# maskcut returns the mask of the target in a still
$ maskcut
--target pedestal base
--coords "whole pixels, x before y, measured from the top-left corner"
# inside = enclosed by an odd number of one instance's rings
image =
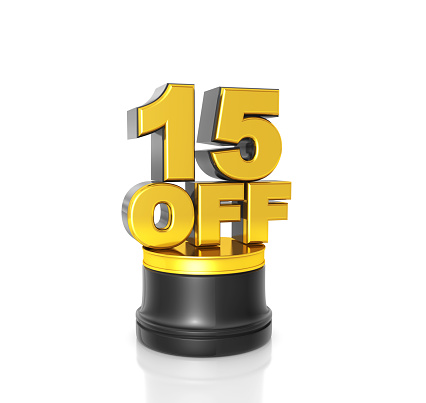
[[[256,349],[266,344],[271,337],[272,327],[272,322],[270,322],[263,328],[252,333],[232,336],[212,338],[186,338],[168,334],[160,333],[146,329],[137,322],[136,330],[138,340],[150,348],[163,353],[182,356],[197,357],[214,357],[225,356],[243,353]]]
[[[143,283],[143,302],[136,314],[138,339],[148,347],[161,352],[177,355],[197,357],[208,357],[232,355],[249,351],[262,346],[271,338],[272,314],[265,301],[264,245],[247,246],[229,238],[222,238],[220,247],[214,248],[195,248],[187,243],[170,250],[144,250]]]

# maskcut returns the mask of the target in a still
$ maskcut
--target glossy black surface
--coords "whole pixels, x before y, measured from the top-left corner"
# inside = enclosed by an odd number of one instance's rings
[[[137,334],[139,339],[150,348],[170,354],[190,356],[220,356],[240,353],[260,347],[268,341],[271,335],[271,310],[266,306],[265,295],[265,268],[242,273],[211,276],[181,275],[159,272],[143,267],[143,298],[142,305],[137,311]]]

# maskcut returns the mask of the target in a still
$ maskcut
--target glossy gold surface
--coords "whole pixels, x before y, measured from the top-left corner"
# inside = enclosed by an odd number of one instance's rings
[[[218,247],[200,248],[195,246],[186,241],[178,246],[171,249],[155,250],[143,247],[144,254],[143,265],[150,269],[175,274],[198,275],[218,275],[245,272],[258,269],[264,265],[264,245],[245,245],[230,238],[222,237]]]
[[[220,222],[231,222],[240,221],[241,217],[241,207],[237,204],[221,204],[222,202],[233,201],[242,201],[244,198],[244,183],[210,182],[204,183],[195,183],[194,198],[197,214],[195,221],[195,233],[194,244],[197,246],[212,246],[220,244]]]
[[[216,168],[226,177],[233,180],[246,181],[252,181],[264,178],[274,170],[278,163],[281,155],[282,145],[280,134],[273,124],[264,118],[251,116],[249,115],[272,116],[278,116],[279,108],[279,90],[231,88],[222,88],[221,90],[216,132],[213,140],[237,144],[244,138],[250,138],[254,141],[255,149],[254,157],[250,160],[243,159],[239,149],[235,149],[211,152],[211,157]]]
[[[138,137],[152,133],[164,127],[163,142],[163,181],[177,181],[194,180],[194,85],[168,84],[161,96],[151,103],[138,108]],[[158,158],[153,155],[152,158]]]
[[[134,193],[129,202],[127,212],[127,218],[128,228],[132,236],[145,247],[156,248],[164,248],[173,247],[183,242],[188,236],[192,229],[194,221],[194,213],[193,204],[188,194],[181,188],[175,185],[166,183],[150,183],[140,188]],[[154,222],[154,212],[155,206],[161,202],[167,205],[169,215],[163,229],[157,228]]]
[[[288,204],[283,202],[278,202],[278,200],[287,200],[291,199],[291,182],[275,181],[277,182],[266,182],[245,183],[245,189],[246,199],[243,209],[243,219],[241,225],[242,229],[239,234],[232,233],[234,237],[244,243],[264,243],[268,242],[268,222],[271,220],[287,220],[288,214]]]

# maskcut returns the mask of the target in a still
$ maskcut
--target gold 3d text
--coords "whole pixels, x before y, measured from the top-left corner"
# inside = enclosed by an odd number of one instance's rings
[[[151,182],[144,182],[135,186],[127,193],[123,206],[123,223],[129,234],[144,246],[150,248],[171,248],[187,240],[197,247],[214,247],[220,244],[220,222],[232,222],[232,237],[245,245],[268,242],[268,220],[287,220],[288,206],[283,200],[291,199],[291,183],[286,181],[261,181],[277,167],[282,151],[282,144],[279,132],[268,119],[279,115],[279,89],[261,89],[220,87],[206,92],[204,96],[197,139],[197,143],[217,146],[207,150],[195,151],[194,112],[194,85],[166,84],[156,90],[152,98],[144,105],[128,111],[128,138],[133,139],[152,134],[151,171]],[[195,159],[202,170],[210,176],[221,180],[214,182],[195,182]],[[161,214],[159,222],[154,223],[154,208],[160,204]],[[168,182],[185,182],[185,190],[179,186]]]

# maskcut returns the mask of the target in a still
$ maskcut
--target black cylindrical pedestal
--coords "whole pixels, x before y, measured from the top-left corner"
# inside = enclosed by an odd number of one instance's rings
[[[266,306],[265,295],[265,269],[263,265],[259,268],[247,267],[246,271],[240,266],[237,273],[233,272],[233,267],[222,268],[233,263],[232,259],[239,259],[237,257],[220,261],[221,272],[230,274],[185,274],[182,261],[179,273],[174,273],[143,267],[143,298],[142,305],[137,311],[137,335],[139,340],[152,349],[169,354],[197,357],[223,356],[247,352],[263,345],[271,338],[271,310]],[[198,255],[199,268],[215,258],[210,255],[205,260]],[[246,246],[244,257],[248,263]],[[179,258],[173,254],[172,259]],[[212,269],[212,273],[218,272]]]

